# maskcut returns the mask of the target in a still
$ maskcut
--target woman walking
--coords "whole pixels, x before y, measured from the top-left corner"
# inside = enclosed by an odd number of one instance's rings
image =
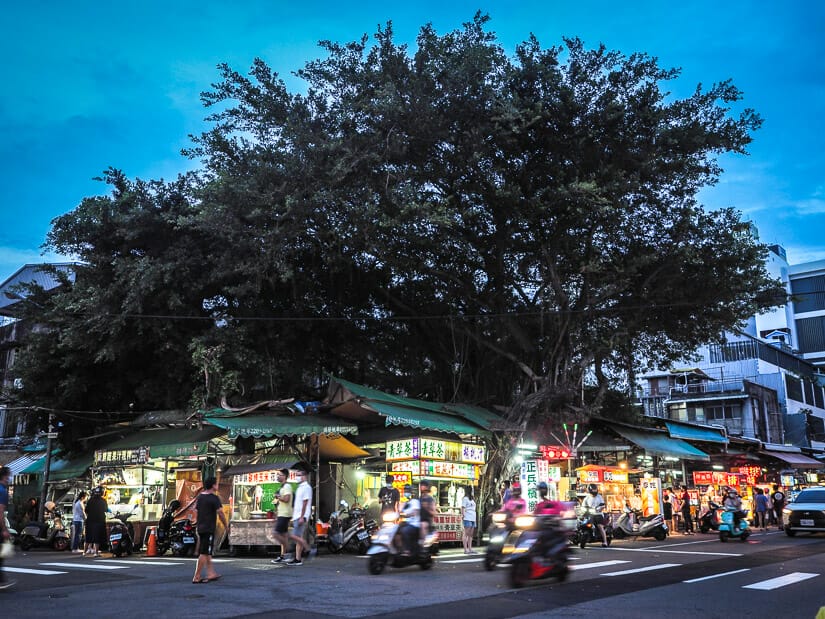
[[[106,542],[106,515],[108,511],[108,505],[103,497],[104,489],[101,487],[97,487],[92,491],[91,496],[86,505],[86,550],[85,555],[91,555],[97,557],[101,557],[100,549]]]
[[[73,530],[72,539],[72,545],[71,549],[73,553],[82,553],[83,551],[80,546],[83,534],[84,525],[86,518],[85,505],[85,501],[87,494],[85,491],[81,491],[77,496],[73,505],[72,526]]]
[[[768,497],[762,489],[758,487],[754,488],[755,494],[755,511],[756,517],[755,526],[765,531],[767,530],[766,520],[768,508]]]
[[[473,497],[473,487],[467,486],[465,494],[462,500],[462,509],[461,507],[463,526],[463,545],[465,554],[475,554],[472,548],[474,533],[476,529],[477,518],[476,507],[476,503]]]

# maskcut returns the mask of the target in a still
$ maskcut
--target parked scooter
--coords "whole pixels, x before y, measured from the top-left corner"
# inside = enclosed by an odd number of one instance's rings
[[[721,506],[711,501],[708,503],[708,509],[699,516],[698,523],[698,528],[702,533],[706,533],[711,530],[718,530],[721,523],[721,514],[724,510]]]
[[[721,542],[726,542],[730,539],[738,539],[744,543],[750,535],[750,527],[747,518],[747,512],[743,511],[740,512],[741,516],[738,523],[738,526],[734,526],[735,522],[734,513],[740,510],[730,507],[725,507],[721,516],[722,521],[719,526],[719,537]]]
[[[636,510],[626,507],[613,528],[612,534],[615,539],[622,539],[628,537],[653,537],[658,541],[662,541],[667,537],[669,533],[667,525],[662,514],[656,514],[649,516],[644,516],[640,510]],[[631,515],[635,516],[631,521]]]
[[[602,539],[597,526],[594,521],[597,512],[591,508],[580,508],[581,510],[577,523],[575,536],[578,541],[580,548],[584,549],[588,543],[595,542],[602,543]],[[613,537],[613,528],[609,516],[604,516],[604,528],[608,546],[611,544]]]
[[[370,574],[377,575],[381,574],[387,565],[397,568],[407,567],[411,565],[418,565],[423,570],[429,570],[433,564],[433,556],[438,554],[438,537],[436,531],[430,531],[423,541],[419,543],[418,548],[405,548],[402,538],[401,531],[405,521],[395,512],[385,512],[382,517],[383,524],[374,537],[367,552],[368,558],[368,570]]]
[[[14,529],[11,525],[6,515],[5,520],[5,530],[7,530],[9,534],[9,538],[11,542],[15,545],[19,544],[19,535],[16,529]]]
[[[29,522],[20,534],[20,545],[22,550],[27,551],[34,547],[48,546],[58,551],[65,551],[69,546],[70,539],[63,523],[61,510],[54,502],[50,501],[45,504],[46,512],[46,522]]]
[[[377,523],[373,520],[365,521],[365,510],[358,508],[350,509],[348,504],[345,500],[341,500],[339,505],[340,509],[331,513],[327,533],[327,545],[331,552],[337,553],[342,551],[348,546],[355,548],[359,554],[366,554],[370,546],[372,534],[378,530]]]
[[[124,554],[131,555],[135,549],[134,534],[134,529],[133,524],[127,520],[133,515],[137,506],[130,512],[118,513],[114,515],[115,523],[111,525],[109,532],[109,542],[110,550],[116,558]]]
[[[502,551],[504,563],[510,564],[509,579],[511,587],[520,588],[530,580],[555,577],[559,582],[565,581],[569,573],[568,562],[570,551],[566,530],[562,526],[560,516],[540,515],[520,515],[515,520],[515,528],[508,536]]]

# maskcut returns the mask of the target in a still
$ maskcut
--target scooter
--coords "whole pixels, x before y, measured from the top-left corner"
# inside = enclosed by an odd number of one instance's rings
[[[70,541],[63,522],[60,508],[56,506],[54,502],[50,501],[45,504],[47,518],[45,522],[29,522],[20,534],[20,546],[23,551],[27,551],[34,547],[48,546],[58,551],[65,551],[69,546]]]
[[[156,538],[158,555],[161,556],[171,549],[172,543],[172,533],[175,513],[180,509],[181,503],[177,500],[172,500],[164,510],[158,523],[156,531]]]
[[[594,522],[594,517],[599,513],[591,508],[583,508],[577,522],[575,534],[580,548],[584,549],[588,543],[595,542],[602,543],[602,539],[597,526]],[[613,529],[609,516],[604,516],[604,528],[608,546],[611,544],[613,537]]]
[[[616,539],[623,539],[627,537],[653,537],[658,541],[662,541],[667,537],[669,533],[667,525],[662,514],[656,514],[649,516],[643,516],[641,510],[636,510],[626,507],[613,528],[613,537]],[[635,522],[631,522],[630,517],[632,513],[635,517]]]
[[[707,510],[700,515],[698,521],[698,528],[702,533],[706,533],[711,530],[718,530],[721,523],[721,514],[723,510],[721,506],[711,501],[709,502]]]
[[[413,565],[418,565],[423,570],[429,570],[433,565],[433,556],[438,554],[438,537],[436,531],[430,531],[423,541],[419,543],[418,548],[406,549],[402,540],[401,530],[404,525],[404,519],[395,512],[385,512],[382,517],[383,524],[374,538],[367,552],[368,558],[368,573],[378,575],[382,573],[387,565],[397,568],[407,567]]]
[[[109,542],[110,550],[115,557],[119,557],[124,554],[131,555],[135,549],[134,536],[134,526],[127,520],[133,515],[137,505],[131,512],[120,513],[114,514],[115,523],[110,527],[109,536]]]
[[[515,518],[515,528],[508,536],[502,551],[504,563],[510,565],[509,577],[510,585],[515,588],[520,588],[530,580],[555,578],[560,582],[565,581],[569,573],[568,563],[570,551],[566,531],[561,525],[559,517],[546,515],[522,515]]]
[[[341,500],[339,505],[341,509],[331,513],[327,535],[326,543],[331,552],[337,553],[342,551],[349,545],[354,547],[360,555],[366,554],[370,546],[371,534],[378,530],[377,523],[373,520],[365,521],[365,510],[357,508],[349,509],[349,505],[345,500]],[[344,514],[349,514],[345,519]]]
[[[747,512],[743,511],[740,512],[741,516],[739,520],[738,527],[735,527],[734,512],[741,511],[731,507],[725,507],[721,517],[722,521],[719,527],[719,537],[721,542],[726,542],[730,539],[739,539],[744,543],[750,535],[750,527],[747,520]]]
[[[11,526],[9,521],[7,517],[5,517],[5,528],[9,534],[9,538],[13,545],[19,544],[19,535],[16,529]]]
[[[502,560],[502,551],[505,543],[510,533],[513,529],[513,522],[510,514],[504,511],[497,511],[492,514],[491,522],[488,532],[489,542],[486,549],[484,564],[485,570],[492,571]]]

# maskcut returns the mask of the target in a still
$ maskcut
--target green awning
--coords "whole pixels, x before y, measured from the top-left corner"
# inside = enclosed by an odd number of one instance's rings
[[[728,440],[721,429],[671,422],[669,421],[665,423],[671,438],[700,441],[711,442],[723,444],[727,444]]]
[[[645,431],[619,425],[609,425],[612,429],[632,443],[644,449],[648,455],[656,455],[683,459],[709,461],[710,457],[705,453],[680,439],[670,438],[664,431]]]
[[[103,446],[99,451],[105,452],[133,450],[148,446],[150,458],[166,458],[185,457],[203,455],[208,452],[209,442],[224,433],[219,428],[211,427],[206,427],[202,429],[178,429],[142,430],[117,441]]]
[[[357,434],[359,428],[355,424],[338,418],[316,415],[298,415],[294,416],[280,415],[242,415],[234,417],[225,417],[206,415],[206,421],[227,431],[230,439],[238,437],[253,437],[257,438],[279,436],[298,436],[318,434]]]
[[[52,482],[59,481],[69,480],[84,476],[87,471],[92,464],[93,458],[92,454],[69,460],[60,459],[53,457],[50,463],[48,481]],[[44,471],[46,458],[45,455],[24,469],[20,474],[29,474],[42,475]]]
[[[382,402],[370,400],[362,403],[362,406],[372,409],[384,417],[386,426],[399,425],[455,434],[466,434],[478,436],[489,436],[489,432],[485,430],[460,419],[452,416],[399,406]]]

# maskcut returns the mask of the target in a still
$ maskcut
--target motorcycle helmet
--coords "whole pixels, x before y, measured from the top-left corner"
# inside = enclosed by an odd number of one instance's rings
[[[92,496],[103,496],[104,492],[104,488],[102,486],[98,486],[91,491]]]
[[[590,484],[588,487],[588,493],[595,496],[598,492],[598,487],[594,484]]]
[[[520,497],[521,495],[521,485],[517,483],[512,485],[511,490],[512,494],[516,497]]]
[[[537,484],[537,492],[542,496],[546,495],[548,491],[548,487],[547,483],[542,481]]]

